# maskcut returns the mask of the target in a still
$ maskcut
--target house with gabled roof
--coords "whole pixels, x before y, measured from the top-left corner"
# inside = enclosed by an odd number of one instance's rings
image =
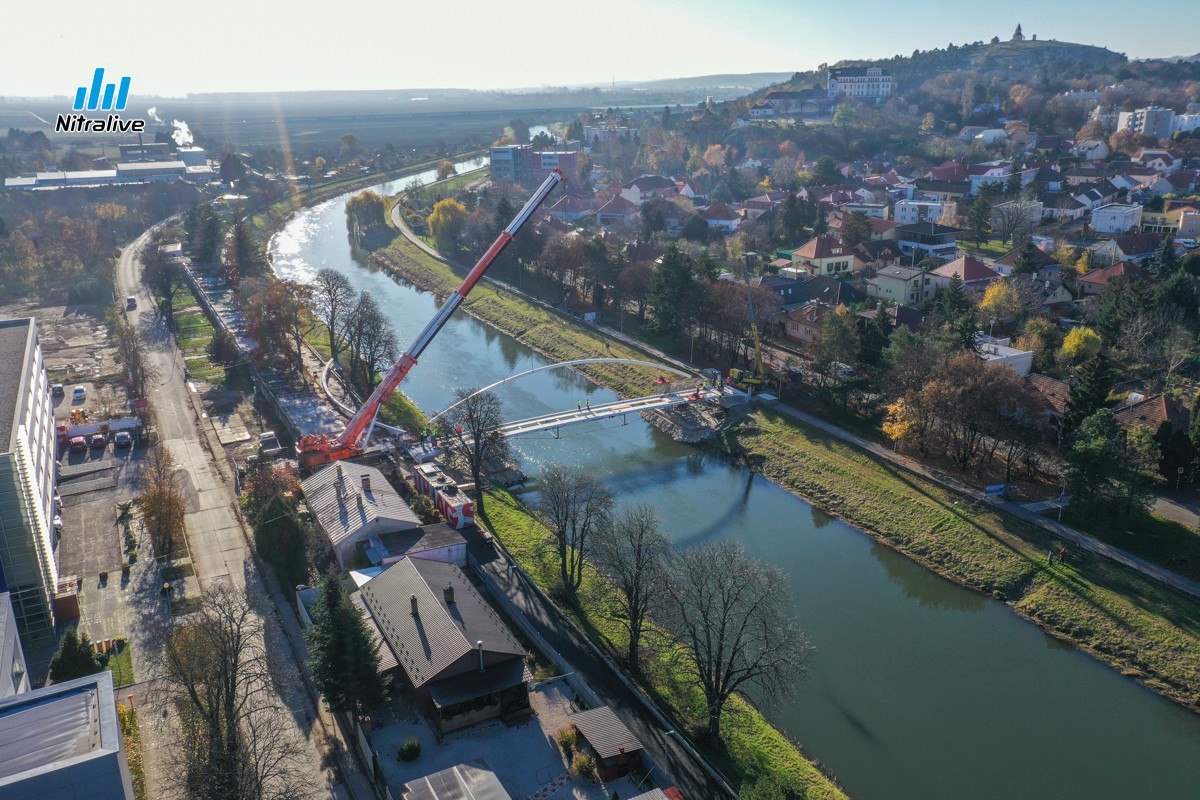
[[[989,267],[976,257],[969,255],[963,255],[929,272],[939,292],[946,288],[954,277],[958,277],[962,282],[964,291],[973,296],[981,297],[992,282],[1002,279],[1001,275]]]
[[[526,651],[494,608],[480,594],[469,579],[456,565],[419,558],[403,558],[366,582],[355,595],[359,596],[418,702],[441,734],[495,718],[511,721],[527,718],[530,713],[527,685]]]
[[[792,261],[794,266],[813,276],[846,274],[861,270],[861,261],[854,251],[842,244],[837,238],[829,235],[814,237],[792,253]]]
[[[301,482],[301,491],[321,533],[325,536],[339,563],[344,567],[349,564],[356,550],[369,548],[371,537],[385,533],[419,528],[422,522],[377,468],[348,461],[342,461],[316,471]]]
[[[742,220],[741,215],[728,204],[719,201],[699,210],[700,215],[705,221],[710,229],[714,229],[726,231],[735,231]]]
[[[1135,233],[1114,238],[1095,247],[1094,252],[1103,259],[1124,260],[1140,263],[1152,255],[1162,241],[1162,237],[1155,233]]]
[[[636,219],[640,213],[640,205],[633,203],[622,194],[615,196],[596,210],[596,218],[598,223],[602,225],[626,223]]]
[[[1099,295],[1111,280],[1118,276],[1123,276],[1133,279],[1140,279],[1144,273],[1140,266],[1132,261],[1123,260],[1115,263],[1110,266],[1091,270],[1077,279],[1077,284],[1081,293],[1085,295]]]

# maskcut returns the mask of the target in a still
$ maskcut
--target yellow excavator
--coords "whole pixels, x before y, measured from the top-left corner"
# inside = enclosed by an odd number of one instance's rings
[[[747,270],[743,266],[743,274],[749,311],[754,352],[753,370],[733,368],[729,372],[729,377],[733,385],[740,390],[750,392],[756,391],[765,383],[767,376],[763,366],[760,337],[757,325],[752,297],[752,293]]]

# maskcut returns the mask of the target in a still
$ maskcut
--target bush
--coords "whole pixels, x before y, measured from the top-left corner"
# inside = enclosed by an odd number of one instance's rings
[[[427,496],[423,494],[416,494],[410,502],[410,506],[421,521],[423,525],[433,524],[444,521],[444,518],[435,506],[432,500]]]
[[[409,762],[415,761],[419,758],[421,751],[421,745],[417,737],[413,736],[405,740],[400,747],[398,754],[398,759],[402,761]]]
[[[569,757],[574,750],[577,743],[577,734],[575,728],[568,726],[559,729],[556,733],[555,737],[558,744],[565,754]]]
[[[592,756],[582,753],[576,753],[573,759],[571,769],[572,773],[577,776],[582,777],[594,778],[596,773],[596,764],[595,760]]]

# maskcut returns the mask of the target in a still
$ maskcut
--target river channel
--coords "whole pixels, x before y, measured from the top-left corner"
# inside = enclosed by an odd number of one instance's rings
[[[639,421],[623,427],[613,421],[566,429],[563,440],[523,438],[514,441],[524,470],[534,479],[541,465],[555,461],[587,466],[609,483],[621,503],[646,502],[658,508],[677,546],[724,538],[740,540],[752,555],[779,566],[790,580],[795,619],[815,647],[810,675],[789,702],[768,709],[768,717],[827,765],[856,800],[1088,798],[1200,798],[1200,719],[1019,618],[1003,604],[948,582],[764,479],[669,438]],[[407,345],[435,310],[435,298],[352,259],[344,219],[345,196],[303,211],[271,242],[275,269],[283,277],[304,281],[324,266],[344,272],[359,290],[371,292],[391,318],[402,345]],[[459,312],[430,346],[402,388],[427,413],[444,407],[457,387],[480,386],[547,362],[542,356]],[[581,399],[604,402],[615,397],[574,372],[563,370],[536,374],[499,390],[508,420],[572,408]],[[394,195],[410,182],[411,176],[374,189]]]

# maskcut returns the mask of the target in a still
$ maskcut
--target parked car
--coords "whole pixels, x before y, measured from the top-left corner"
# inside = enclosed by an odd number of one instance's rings
[[[126,310],[135,310],[137,306],[136,296],[127,296],[126,301]]]
[[[70,439],[69,448],[71,452],[86,452],[88,448],[88,443],[86,437],[82,436],[77,436]]]
[[[73,388],[72,395],[72,401],[83,401],[86,397],[87,390],[85,385],[77,385]]]
[[[65,396],[65,388],[63,384],[59,383],[56,383],[51,385],[51,393],[52,397],[61,397]]]
[[[107,445],[107,439],[105,435],[101,434],[94,434],[90,440],[90,448],[97,449],[105,448]]]
[[[132,435],[127,431],[118,431],[114,436],[114,446],[118,448],[128,447],[132,445]]]

